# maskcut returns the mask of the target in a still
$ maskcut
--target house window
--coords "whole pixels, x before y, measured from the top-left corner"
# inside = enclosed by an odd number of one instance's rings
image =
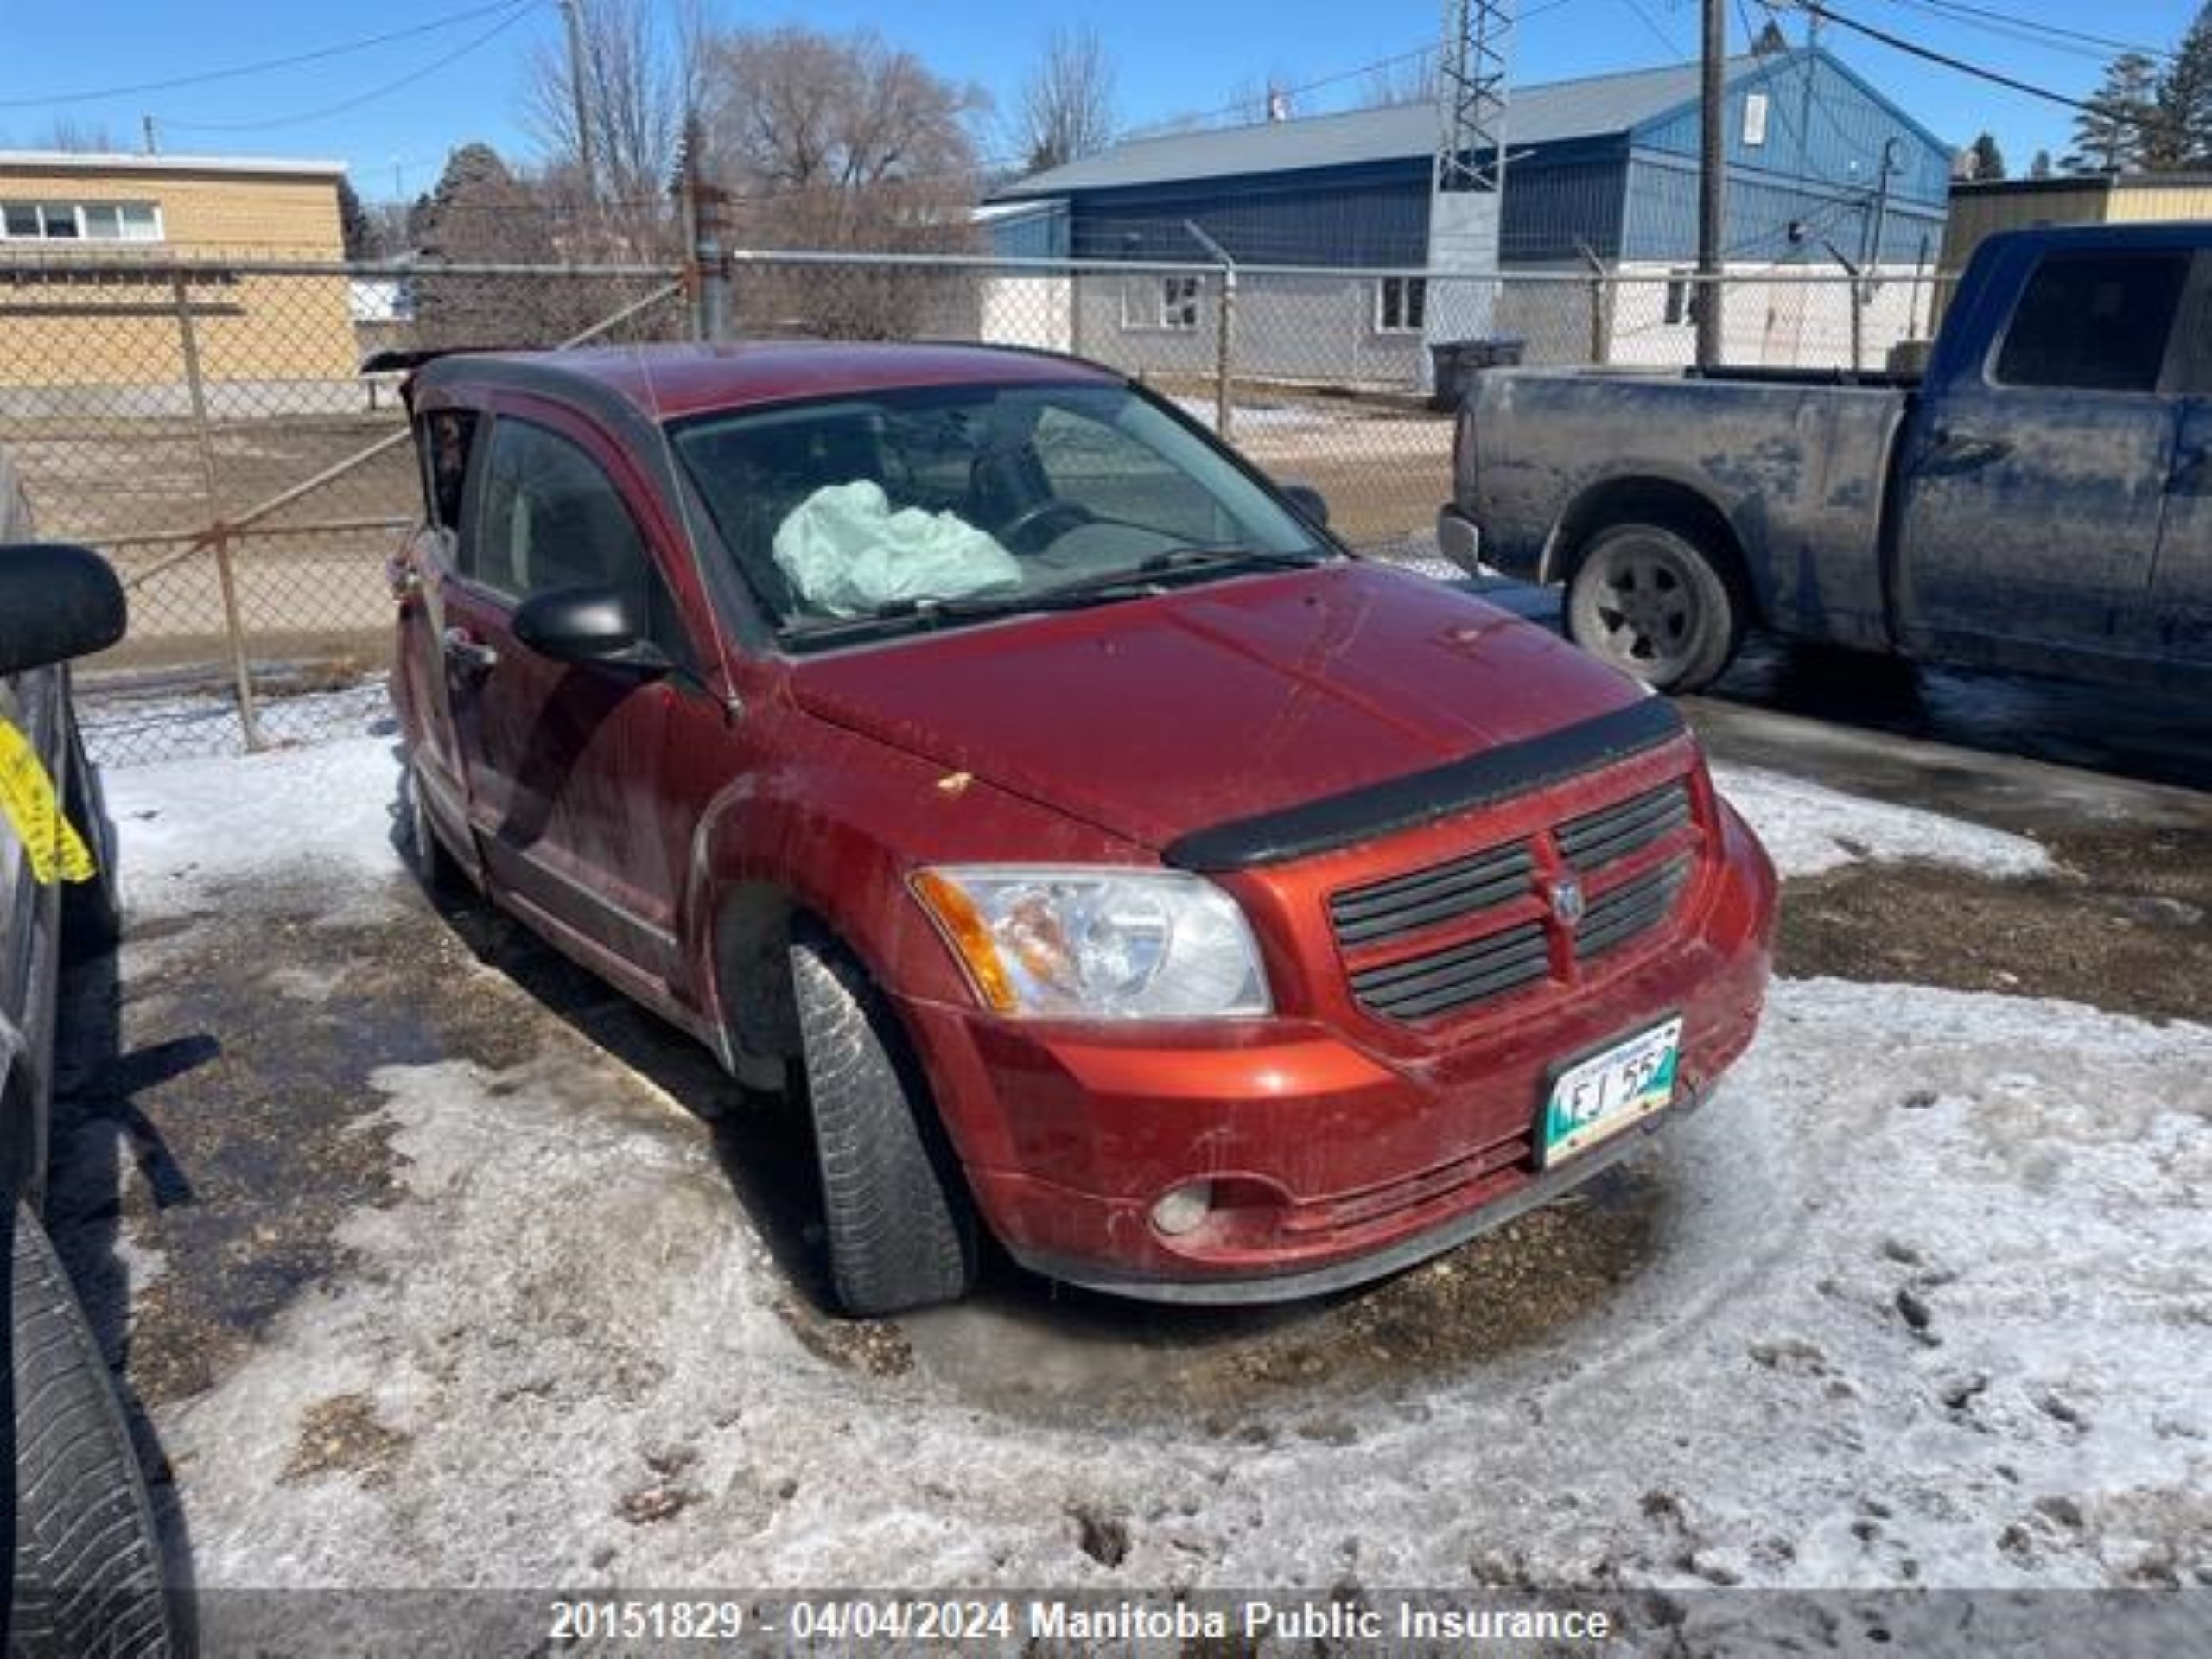
[[[1161,277],[1158,326],[1163,328],[1181,331],[1195,330],[1198,325],[1198,297],[1201,279],[1196,276],[1176,275]]]
[[[16,241],[158,242],[163,238],[159,207],[149,202],[0,201],[0,239]]]
[[[1376,327],[1381,333],[1419,333],[1425,322],[1426,280],[1421,277],[1389,276],[1379,279],[1376,289]]]
[[[1198,302],[1201,278],[1195,275],[1166,275],[1157,278],[1132,276],[1124,282],[1122,296],[1122,326],[1126,329],[1162,329],[1181,332],[1196,330],[1198,321]]]
[[[1742,137],[1743,144],[1748,148],[1763,147],[1766,142],[1770,105],[1769,94],[1764,92],[1753,92],[1747,95],[1745,103]]]

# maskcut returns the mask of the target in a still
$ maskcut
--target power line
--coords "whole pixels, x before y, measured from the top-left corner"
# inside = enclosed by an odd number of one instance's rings
[[[2133,53],[2157,60],[2170,60],[2177,54],[2171,50],[2096,35],[1960,0],[1891,0],[1896,3],[1959,22],[1970,22],[2001,35],[2101,57],[2109,53]]]
[[[490,3],[453,13],[408,28],[302,53],[173,78],[99,89],[0,99],[0,109],[92,102],[176,89],[257,74],[338,57],[431,33],[507,9],[516,0],[494,0]]]
[[[2065,94],[1950,54],[1845,16],[1815,0],[1797,0],[1802,9],[1822,20],[1867,37],[1904,54],[2051,104],[2120,121],[2137,120],[2109,106]]]
[[[244,133],[315,123],[353,110],[410,86],[474,53],[531,15],[537,7],[541,0],[505,0],[511,9],[499,22],[454,50],[402,76],[342,101],[312,111],[282,117],[243,123],[207,123],[162,118],[162,125],[194,131]]]
[[[1624,2],[1669,54],[1678,61],[1688,61],[1689,54],[1670,36],[1667,35],[1640,0],[1624,0]]]

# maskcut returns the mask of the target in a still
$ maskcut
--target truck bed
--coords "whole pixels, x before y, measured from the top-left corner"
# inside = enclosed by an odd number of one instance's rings
[[[1881,554],[1882,500],[1894,444],[1916,388],[1911,378],[1821,371],[1723,370],[1711,374],[1582,369],[1498,370],[1483,376],[1468,416],[1466,507],[1484,529],[1484,559],[1513,575],[1553,580],[1545,561],[1554,528],[1599,506],[1620,479],[1676,486],[1719,506],[1742,544],[1758,552],[1745,562],[1761,613],[1780,630],[1874,647],[1888,644]]]

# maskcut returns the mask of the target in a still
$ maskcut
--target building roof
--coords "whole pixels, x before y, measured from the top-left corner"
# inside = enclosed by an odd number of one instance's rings
[[[1410,160],[1433,153],[1440,134],[1436,104],[1427,102],[1127,141],[1091,156],[1018,180],[993,194],[996,200],[1179,181]],[[1506,124],[1508,148],[1623,133],[1693,102],[1699,95],[1699,66],[1685,63],[1514,88]],[[1730,78],[1775,60],[1745,54],[1728,60]]]
[[[14,172],[111,174],[121,173],[264,175],[325,178],[343,175],[348,169],[346,162],[333,160],[193,156],[180,154],[113,153],[0,149],[0,171]]]

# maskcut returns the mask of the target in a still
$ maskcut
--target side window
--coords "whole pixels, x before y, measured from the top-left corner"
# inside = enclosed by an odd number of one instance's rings
[[[2041,262],[2024,288],[1995,365],[1994,378],[2008,386],[2148,392],[2157,389],[2177,308],[2190,263],[2187,253],[2123,255],[2086,253],[2052,255]]]
[[[568,587],[605,585],[627,596],[636,616],[664,644],[670,607],[636,522],[607,475],[583,448],[550,430],[510,416],[492,424],[487,467],[474,533],[463,553],[464,572],[486,588],[517,600]]]
[[[435,527],[449,531],[458,531],[467,467],[480,417],[474,410],[439,410],[424,416],[416,445],[423,469],[427,516]]]

